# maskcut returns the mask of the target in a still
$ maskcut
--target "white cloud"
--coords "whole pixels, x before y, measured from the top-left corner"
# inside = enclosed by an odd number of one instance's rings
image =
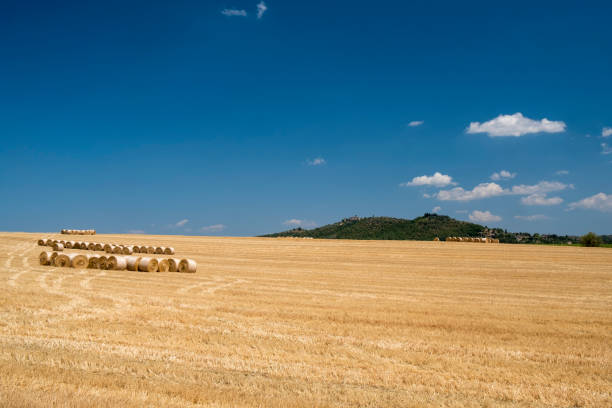
[[[498,174],[498,172],[493,173],[490,178],[493,180],[497,181],[503,179],[512,179],[516,177],[517,173],[512,173],[508,171],[504,170],[501,170]]]
[[[408,123],[408,126],[412,127],[416,127],[421,125],[425,122],[423,121],[412,121]]]
[[[535,185],[520,185],[514,186],[510,189],[504,189],[498,184],[493,182],[489,183],[482,183],[478,185],[471,190],[466,190],[461,187],[456,187],[452,189],[439,191],[435,196],[442,201],[468,201],[507,195],[531,195],[538,194],[543,195],[549,192],[560,191],[569,188],[573,188],[573,185],[569,185],[558,182],[553,182],[543,181]]]
[[[560,191],[564,190],[568,188],[572,189],[575,187],[571,184],[566,184],[558,182],[542,181],[535,185],[521,185],[513,186],[510,193],[516,195],[521,195],[544,194],[556,191]]]
[[[265,1],[261,1],[258,5],[257,3],[257,18],[260,20],[267,9],[267,7],[264,2]]]
[[[241,16],[245,17],[248,15],[247,14],[246,10],[240,9],[225,9],[221,11],[221,15],[222,14],[226,16]]]
[[[441,190],[436,195],[437,198],[442,201],[467,201],[503,195],[508,192],[496,183],[482,183],[470,190],[466,190],[461,187],[457,187],[450,190]]]
[[[188,219],[184,219],[179,221],[174,225],[177,227],[182,227],[186,224],[187,224],[189,220]]]
[[[316,226],[316,223],[312,221],[303,220],[299,219],[290,219],[283,222],[283,224],[287,226],[298,227],[312,227]]]
[[[201,232],[218,232],[223,230],[227,227],[223,224],[213,224],[215,225],[205,226],[200,229]]]
[[[481,211],[475,210],[470,214],[469,215],[469,219],[474,222],[495,222],[503,220],[500,216],[494,215],[488,211]]]
[[[602,151],[601,153],[605,155],[610,154],[612,153],[612,147],[608,146],[607,143],[601,143]]]
[[[566,170],[560,170],[555,173],[557,175],[569,175],[570,172]]]
[[[326,164],[326,160],[325,159],[321,157],[318,157],[312,160],[307,160],[307,164],[311,166],[317,166]]]
[[[441,211],[441,207],[439,206],[434,207],[431,211],[433,213],[439,213]]]
[[[530,206],[537,205],[539,206],[556,205],[563,203],[563,199],[559,197],[552,197],[548,198],[543,194],[533,194],[526,197],[521,197],[521,203],[525,205],[532,205]]]
[[[602,130],[602,137],[606,138],[612,135],[612,127],[604,127]]]
[[[450,185],[455,185],[456,183],[452,181],[452,177],[440,173],[440,172],[436,172],[431,176],[422,175],[424,176],[415,177],[409,182],[401,183],[400,186],[420,186],[429,185],[437,187],[444,187]]]
[[[605,212],[612,211],[612,194],[606,194],[601,192],[590,197],[585,198],[577,202],[570,203],[568,208],[572,210],[577,208],[584,209],[592,209],[601,211]]]
[[[524,216],[518,215],[513,217],[516,219],[528,221],[550,220],[550,217],[540,214],[534,214],[536,215],[530,215]]]
[[[567,125],[561,121],[551,121],[545,118],[538,120],[529,119],[525,117],[519,112],[512,115],[501,115],[489,121],[481,123],[472,121],[466,131],[471,134],[478,133],[486,133],[491,137],[499,137],[510,136],[519,137],[528,134],[545,132],[546,133],[554,133],[563,132]]]

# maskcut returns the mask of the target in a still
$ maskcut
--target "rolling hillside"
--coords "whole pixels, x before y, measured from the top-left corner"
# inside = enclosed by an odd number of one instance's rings
[[[411,220],[387,217],[348,218],[336,223],[309,230],[298,228],[278,233],[264,235],[264,237],[304,237],[338,239],[402,240],[431,240],[438,236],[441,240],[449,236],[478,236],[486,229],[482,225],[457,220],[446,216],[434,214],[427,214]]]

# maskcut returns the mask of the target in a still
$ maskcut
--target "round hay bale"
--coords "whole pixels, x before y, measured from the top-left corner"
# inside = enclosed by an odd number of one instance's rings
[[[44,246],[46,245],[46,241],[43,239],[39,239],[38,241],[38,245],[40,246]]]
[[[51,264],[53,257],[52,259],[53,252],[49,251],[44,251],[40,253],[39,258],[40,265],[47,265]]]
[[[169,265],[169,272],[178,272],[178,268],[180,261],[180,259],[176,258],[170,258],[168,259]]]
[[[74,241],[68,241],[64,243],[64,247],[67,249],[72,249],[75,243]]]
[[[88,267],[88,259],[86,255],[80,254],[70,254],[71,262],[71,267],[78,269],[84,269]]]
[[[195,261],[191,259],[181,259],[180,263],[179,264],[178,271],[182,273],[195,273],[196,271],[197,265]]]
[[[106,253],[109,253],[111,250],[112,246],[109,244],[104,244],[103,249]]]
[[[155,247],[155,254],[162,254],[164,253],[164,249],[166,248],[163,247]]]
[[[142,257],[138,265],[139,271],[144,272],[157,272],[158,268],[158,262],[156,258]]]
[[[164,250],[164,254],[168,255],[172,255],[175,254],[175,251],[173,247],[166,247]]]
[[[63,251],[64,247],[62,244],[58,243],[57,242],[54,246],[53,244],[53,251]]]
[[[113,254],[122,254],[123,252],[123,247],[121,246],[115,246],[113,249]]]
[[[124,246],[122,252],[123,255],[131,255],[133,252],[133,247],[131,246]]]
[[[169,261],[166,259],[160,259],[158,262],[158,272],[168,272],[169,270]]]
[[[100,243],[95,243],[94,248],[95,251],[100,251],[104,250],[104,245]]]
[[[97,256],[91,255],[89,256],[88,257],[88,266],[86,266],[90,269],[98,269],[99,267],[99,257]]]
[[[94,243],[90,242],[89,244],[88,242],[87,249],[91,251],[95,251],[96,243]]]
[[[127,263],[125,257],[121,256],[113,256],[115,255],[108,257],[107,264],[107,269],[112,270],[125,270],[127,266]]]
[[[127,270],[132,271],[138,271],[138,266],[141,259],[141,257],[135,256],[127,256],[126,259],[126,266]]]
[[[140,247],[138,245],[134,245],[132,248],[132,252],[135,253],[140,253]]]
[[[57,267],[69,267],[71,263],[71,259],[70,258],[67,254],[58,254],[54,261],[54,265]]]
[[[107,259],[109,259],[105,256],[100,256],[98,259],[98,268],[102,270],[108,269],[107,268]]]
[[[152,246],[148,246],[146,247],[147,251],[145,251],[149,254],[155,254],[155,252],[156,248]]]

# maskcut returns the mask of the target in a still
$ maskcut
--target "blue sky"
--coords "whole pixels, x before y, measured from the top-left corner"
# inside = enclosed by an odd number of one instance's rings
[[[323,225],[353,214],[412,218],[431,211],[514,231],[581,234],[588,231],[612,234],[612,131],[612,7],[609,2],[512,2],[511,6],[480,2],[335,1],[335,2],[222,1],[130,2],[3,2],[0,6],[0,210],[0,230],[55,231],[64,228],[96,228],[101,232],[141,231],[161,234],[256,235],[301,226]]]

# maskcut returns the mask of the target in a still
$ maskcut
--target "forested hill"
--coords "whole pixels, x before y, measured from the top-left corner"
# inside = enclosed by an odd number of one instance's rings
[[[404,240],[433,240],[436,236],[443,240],[448,236],[465,237],[473,237],[480,236],[486,228],[477,224],[461,221],[445,216],[434,214],[427,214],[412,220],[387,217],[375,217],[363,218],[355,217],[344,219],[339,222],[308,230],[300,228],[262,236],[267,237],[304,237],[338,239]]]

